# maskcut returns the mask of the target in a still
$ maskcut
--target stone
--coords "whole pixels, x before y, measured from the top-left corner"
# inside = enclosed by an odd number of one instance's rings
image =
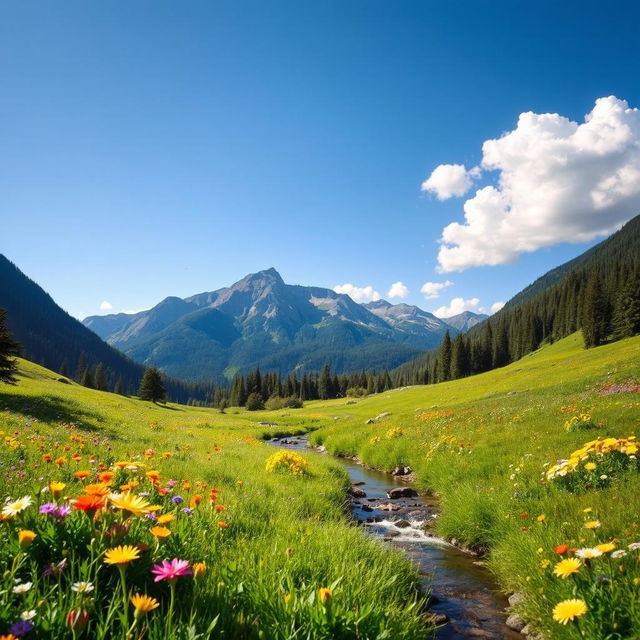
[[[521,592],[517,592],[512,594],[508,597],[508,600],[510,607],[515,607],[520,604],[524,602],[524,596]]]
[[[317,452],[324,453],[326,452],[326,447],[322,445],[319,445],[316,449]]]
[[[405,497],[413,497],[418,496],[418,492],[414,489],[410,487],[396,487],[387,491],[387,497],[390,499],[397,499]]]
[[[511,614],[506,620],[505,625],[514,630],[519,632],[526,626],[526,622],[522,618],[522,617],[517,614]]]
[[[368,419],[363,423],[366,425],[373,424],[374,422],[374,420],[372,419]]]
[[[431,619],[434,625],[442,625],[448,622],[449,620],[449,616],[443,613],[432,613],[431,615]]]
[[[364,490],[357,487],[352,487],[349,489],[349,493],[354,497],[359,498],[364,498],[366,497],[366,493]]]
[[[391,415],[390,412],[384,412],[380,414],[375,418],[376,421],[381,420]]]
[[[362,510],[366,512],[371,512],[374,510],[370,505],[364,504],[361,507]]]
[[[401,520],[398,520],[393,523],[396,527],[401,528],[406,528],[411,527],[411,523],[407,520],[403,519],[399,519]]]
[[[386,503],[378,506],[378,510],[387,511],[396,511],[400,510],[400,506],[394,505],[390,503]]]
[[[396,476],[403,476],[408,475],[412,473],[412,469],[410,467],[406,466],[396,466],[391,473],[391,475]]]

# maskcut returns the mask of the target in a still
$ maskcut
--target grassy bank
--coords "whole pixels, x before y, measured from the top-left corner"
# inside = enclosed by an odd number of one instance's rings
[[[345,508],[346,475],[339,465],[318,455],[268,472],[264,465],[275,450],[258,440],[265,432],[251,413],[221,414],[206,410],[173,405],[159,406],[59,382],[55,374],[22,360],[19,386],[0,388],[1,465],[0,486],[4,515],[0,524],[0,633],[25,633],[34,638],[116,638],[129,636],[155,638],[351,638],[427,638],[428,630],[420,609],[416,574],[403,557],[366,538],[347,519]],[[181,570],[177,564],[170,570],[159,565],[174,558],[189,562]],[[151,600],[130,602],[133,594],[149,595]]]
[[[367,464],[387,471],[400,464],[413,467],[420,487],[437,493],[443,505],[437,528],[440,534],[482,551],[490,551],[489,562],[507,591],[521,591],[527,596],[519,611],[548,638],[640,638],[640,557],[635,545],[640,539],[640,479],[633,441],[610,443],[599,452],[584,452],[572,458],[570,454],[592,440],[633,436],[639,432],[640,337],[585,351],[580,336],[576,334],[502,369],[463,380],[436,385],[391,391],[351,403],[345,400],[309,404],[301,413],[280,418],[293,424],[326,425],[312,433],[311,440],[340,455],[357,455]],[[565,600],[581,600],[587,607],[586,613],[576,608],[577,616],[565,625],[553,618],[556,605]],[[567,474],[550,479],[545,475],[559,459],[569,459]],[[569,559],[575,570],[565,577],[556,576],[558,562]],[[364,422],[384,413],[390,414],[368,425]],[[562,607],[554,614],[561,619]]]

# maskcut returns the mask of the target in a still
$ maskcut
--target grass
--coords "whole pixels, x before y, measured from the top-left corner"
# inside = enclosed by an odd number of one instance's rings
[[[577,333],[504,368],[459,381],[390,391],[351,403],[341,400],[310,404],[297,414],[282,415],[280,421],[316,429],[309,438],[337,455],[357,455],[365,464],[388,471],[399,464],[412,466],[419,486],[438,495],[443,506],[437,533],[488,554],[490,565],[507,592],[520,591],[527,597],[518,608],[534,629],[555,640],[568,638],[615,639],[640,637],[640,556],[633,544],[640,540],[640,478],[636,457],[619,454],[591,455],[597,470],[585,471],[586,459],[577,462],[577,471],[569,477],[546,481],[545,470],[589,441],[606,437],[618,438],[636,435],[639,429],[640,337],[585,351]],[[578,572],[565,579],[553,575],[554,566],[564,558],[555,549],[565,543],[570,551],[610,542],[615,546],[600,557],[582,562]],[[589,611],[565,625],[554,620],[553,609],[564,599],[582,599]],[[385,412],[391,414],[369,425],[364,422]],[[584,526],[594,520],[602,526],[590,530]]]
[[[56,381],[58,376],[30,362],[20,361],[20,384],[0,387],[0,495],[9,514],[0,524],[0,633],[23,631],[16,623],[35,625],[30,638],[210,638],[428,638],[417,574],[402,556],[365,537],[348,519],[345,496],[348,479],[339,464],[320,456],[309,456],[307,470],[293,474],[284,467],[268,473],[264,465],[275,450],[259,440],[268,430],[256,424],[260,418],[246,412],[222,414],[209,410],[175,405],[159,406]],[[144,506],[139,513],[118,507],[119,498],[113,497],[94,515],[75,508],[63,519],[38,512],[43,503],[69,507],[84,491],[95,491],[101,477],[110,483],[109,492],[137,495],[156,506],[155,516],[173,516],[163,532]],[[174,558],[188,560],[192,573],[201,561],[207,568],[198,574],[153,582],[152,566]],[[105,551],[122,545],[135,545],[139,556],[118,567],[105,564]],[[159,608],[138,615],[128,598],[138,592],[156,599]],[[24,510],[9,501],[28,496],[33,503]],[[89,581],[93,589],[82,594],[72,585]],[[19,542],[19,531],[36,533],[34,540]],[[98,476],[101,471],[113,472],[114,477]],[[88,478],[76,477],[79,471],[88,471]],[[52,481],[65,483],[60,490]]]

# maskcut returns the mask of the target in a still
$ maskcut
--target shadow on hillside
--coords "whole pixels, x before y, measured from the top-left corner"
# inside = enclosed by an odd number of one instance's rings
[[[88,410],[78,403],[65,400],[57,396],[45,395],[36,397],[29,395],[17,393],[7,394],[0,392],[0,411],[7,410],[24,416],[25,420],[29,418],[36,418],[42,422],[74,424],[81,431],[99,433],[107,437],[114,439],[118,437],[117,433],[107,428],[94,424],[104,422],[102,417]]]

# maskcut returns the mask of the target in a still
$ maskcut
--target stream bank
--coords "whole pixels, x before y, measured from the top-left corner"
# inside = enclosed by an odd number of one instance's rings
[[[501,593],[492,575],[476,557],[437,537],[431,530],[438,516],[437,501],[419,495],[401,478],[365,468],[354,461],[336,457],[345,468],[351,480],[352,512],[354,518],[367,529],[367,534],[383,540],[387,544],[401,548],[418,568],[425,588],[431,592],[429,608],[436,620],[443,624],[435,632],[436,640],[467,640],[471,638],[483,638],[487,640],[522,640],[523,636],[506,626],[508,601]],[[303,451],[310,449],[304,435],[270,439],[269,444],[282,448]],[[400,493],[407,495],[396,497],[389,497]]]

